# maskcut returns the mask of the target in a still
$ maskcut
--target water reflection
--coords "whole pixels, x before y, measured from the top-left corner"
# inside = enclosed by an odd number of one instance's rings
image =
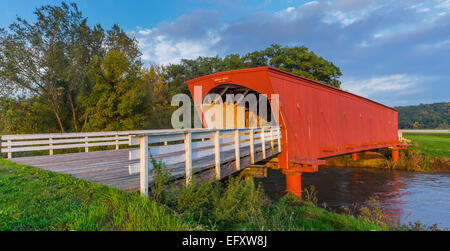
[[[313,184],[318,192],[318,200],[319,206],[325,202],[328,207],[336,209],[342,206],[350,206],[354,203],[363,203],[373,196],[377,196],[386,214],[398,222],[405,223],[419,221],[425,224],[430,225],[437,223],[440,228],[450,228],[450,173],[423,173],[400,171],[393,171],[381,169],[365,169],[334,167],[324,167],[317,173],[303,173],[302,178],[302,185],[303,189]],[[269,169],[267,178],[256,180],[262,184],[267,194],[273,199],[277,199],[284,194],[285,180],[280,171]]]

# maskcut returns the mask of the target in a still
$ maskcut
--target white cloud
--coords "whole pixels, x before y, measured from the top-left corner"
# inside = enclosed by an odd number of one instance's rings
[[[139,30],[138,33],[142,35],[148,35],[153,31],[150,29],[142,29],[144,30]]]
[[[448,40],[445,40],[438,42],[426,44],[420,44],[416,46],[415,47],[416,50],[422,52],[433,52],[441,50],[442,47],[450,46],[450,39],[446,39]]]
[[[131,32],[134,36],[135,35],[142,53],[142,59],[148,63],[154,63],[166,65],[172,63],[177,63],[182,59],[193,59],[199,56],[211,56],[216,55],[216,52],[210,49],[222,39],[216,33],[211,31],[206,34],[206,36],[199,39],[175,39],[165,35],[152,34],[154,30],[148,29],[142,29],[137,31]]]
[[[348,26],[358,21],[362,20],[377,10],[383,7],[383,5],[379,3],[375,3],[370,1],[365,2],[363,1],[348,1],[340,0],[342,1],[326,2],[322,7],[324,10],[323,17],[322,21],[327,24],[340,23],[343,27]]]
[[[347,90],[350,92],[369,98],[373,97],[380,93],[399,92],[403,94],[415,92],[414,86],[421,81],[423,81],[423,77],[407,75],[408,74],[391,74],[393,75],[379,76],[366,79],[360,79],[356,80],[354,79],[342,80],[342,89]]]

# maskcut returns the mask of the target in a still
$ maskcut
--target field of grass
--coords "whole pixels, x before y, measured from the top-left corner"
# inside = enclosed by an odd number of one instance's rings
[[[231,179],[226,186],[218,182],[204,182],[189,186],[164,190],[168,192],[156,193],[158,197],[144,198],[135,193],[125,193],[118,190],[71,177],[67,175],[54,173],[0,159],[0,230],[388,230],[387,226],[376,223],[368,218],[356,218],[352,216],[331,212],[315,206],[309,202],[303,202],[288,196],[277,202],[268,201],[265,197],[263,191],[255,186],[252,179]],[[158,189],[165,187],[160,185]]]
[[[412,148],[418,150],[422,153],[429,156],[436,157],[450,157],[450,134],[430,134],[408,133],[404,133],[403,136],[404,138],[412,140]]]

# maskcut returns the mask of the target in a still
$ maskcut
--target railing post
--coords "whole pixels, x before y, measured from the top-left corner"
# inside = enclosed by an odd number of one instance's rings
[[[148,175],[149,167],[149,157],[148,136],[141,136],[140,138],[139,136],[140,152],[139,151],[140,159],[140,192],[141,196],[148,197],[148,183],[149,179]]]
[[[12,154],[11,149],[12,151],[12,145],[11,147],[12,140],[7,140],[8,144],[8,148],[7,146],[8,150],[8,159],[12,159]]]
[[[85,140],[85,152],[89,152],[88,142],[88,138],[86,135]]]
[[[120,149],[119,148],[119,139],[118,138],[119,136],[117,131],[115,135],[116,141],[115,139],[116,146],[116,150]]]
[[[281,152],[281,131],[279,126],[277,129],[277,134],[278,134],[277,138],[278,144],[278,152]]]
[[[263,126],[261,129],[261,136],[260,134],[261,138],[262,154],[262,159],[265,159],[266,157],[265,139],[265,129]]]
[[[189,132],[187,133],[185,133],[185,158],[186,176],[186,184],[188,184],[191,182],[192,178],[192,140],[191,133]]]
[[[273,127],[270,127],[270,138],[271,150],[271,154],[274,155],[274,149],[273,134]]]
[[[50,141],[49,145],[50,147],[49,151],[49,155],[53,155],[53,149],[52,138],[49,138],[49,143]]]
[[[252,129],[254,128],[250,129],[249,133],[250,145],[250,163],[253,164],[254,164],[254,159],[255,161],[254,154],[254,139],[253,132],[254,134],[254,129]]]
[[[221,176],[220,156],[220,131],[218,130],[217,129],[214,133],[214,145],[215,163],[215,175],[217,180],[220,180]]]
[[[240,169],[240,144],[239,133],[239,129],[237,129],[234,131],[234,135],[235,151],[235,161],[236,171],[239,171]]]

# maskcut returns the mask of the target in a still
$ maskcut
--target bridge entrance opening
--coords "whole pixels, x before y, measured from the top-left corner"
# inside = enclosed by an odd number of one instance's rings
[[[235,128],[260,127],[267,126],[274,126],[278,124],[277,111],[275,115],[273,110],[278,111],[278,107],[273,109],[272,106],[278,104],[278,102],[272,102],[273,97],[267,97],[267,96],[249,88],[243,86],[232,84],[224,84],[211,89],[203,99],[202,104],[203,127],[216,129]]]

